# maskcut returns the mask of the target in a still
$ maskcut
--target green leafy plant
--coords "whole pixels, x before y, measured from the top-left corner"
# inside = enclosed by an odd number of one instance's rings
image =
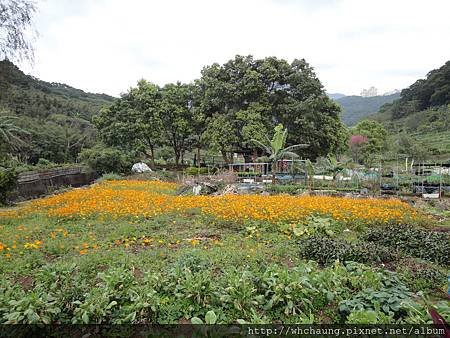
[[[360,291],[350,299],[339,302],[339,310],[344,313],[350,313],[356,311],[366,311],[368,310],[377,312],[381,311],[387,315],[399,317],[406,315],[406,312],[402,305],[403,301],[411,298],[412,294],[406,286],[400,282],[396,275],[391,273],[388,278],[383,279],[381,288],[376,289],[370,288],[366,288]]]
[[[388,262],[396,259],[395,253],[388,249],[380,245],[365,242],[361,243],[361,242],[350,243],[343,240],[338,240],[332,239],[318,235],[316,235],[303,239],[299,242],[300,248],[300,253],[301,257],[314,260],[322,264],[330,263],[336,260],[345,261],[352,261],[364,263],[377,262]]]
[[[16,188],[17,184],[17,180],[18,176],[14,169],[8,169],[4,170],[0,169],[0,205],[5,204],[6,204],[9,197],[12,191]]]
[[[82,300],[77,300],[72,303],[75,307],[73,311],[72,324],[102,323],[111,320],[112,324],[133,323],[146,323],[158,311],[159,299],[156,295],[156,291],[152,289],[141,290],[138,286],[136,281],[131,271],[121,268],[115,268],[103,273],[99,273],[97,277],[100,281],[96,286],[92,288],[84,295]]]
[[[358,310],[350,313],[347,318],[346,323],[349,324],[388,324],[392,322],[393,317],[385,314],[385,313],[378,310]]]
[[[298,154],[294,153],[293,150],[308,147],[308,144],[297,144],[286,147],[285,148],[288,135],[287,129],[284,129],[282,124],[278,124],[274,129],[274,134],[271,140],[266,136],[267,142],[263,143],[255,139],[251,139],[256,144],[269,155],[268,159],[272,165],[273,182],[274,184],[274,177],[276,169],[276,165],[279,160],[289,157],[290,158],[298,158]]]
[[[53,295],[42,292],[30,292],[20,295],[19,299],[9,300],[7,309],[2,309],[3,315],[4,324],[35,324],[39,323],[50,324],[62,310],[57,305],[57,300]]]
[[[433,262],[443,264],[447,264],[450,260],[450,234],[443,232],[438,232],[422,229],[407,225],[390,225],[386,227],[374,228],[369,230],[363,235],[363,239],[384,246],[398,249],[409,255],[421,258]]]
[[[97,181],[98,182],[108,181],[113,180],[118,180],[122,179],[122,176],[118,174],[112,173],[106,173],[102,175]]]
[[[416,266],[412,266],[401,267],[397,270],[402,281],[404,281],[412,290],[417,291],[434,290],[438,290],[442,287],[447,284],[447,276],[437,269],[432,266],[427,265],[423,264],[417,264]]]
[[[204,175],[209,173],[209,172],[208,168],[204,167],[199,167],[201,168],[195,167],[189,167],[185,169],[185,173],[188,175],[196,176],[197,175]],[[211,172],[212,174],[212,171]]]
[[[213,312],[215,311],[208,311],[205,315],[205,321],[201,320],[199,317],[195,317],[191,318],[191,323],[194,324],[212,324],[210,325],[216,324],[217,320],[217,315]]]
[[[316,234],[320,234],[324,236],[333,237],[337,233],[342,232],[342,225],[330,218],[321,216],[312,216],[307,218],[304,222],[298,223],[279,223],[279,227],[282,232],[286,234],[291,234],[297,238],[305,238]]]

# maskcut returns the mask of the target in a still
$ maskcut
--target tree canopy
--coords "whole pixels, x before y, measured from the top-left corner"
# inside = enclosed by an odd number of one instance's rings
[[[86,93],[66,85],[41,81],[25,75],[9,61],[0,62],[0,102],[12,115],[21,117],[17,122],[17,127],[29,131],[20,150],[11,155],[33,164],[41,158],[59,163],[74,161],[83,149],[94,147],[101,141],[107,146],[147,156],[153,160],[161,150],[171,149],[176,164],[182,163],[186,152],[196,151],[199,160],[201,149],[221,154],[226,163],[232,162],[233,153],[241,153],[248,161],[251,157],[261,155],[261,150],[252,140],[264,141],[266,135],[281,123],[290,131],[285,142],[287,147],[295,144],[304,143],[310,145],[298,152],[300,156],[313,158],[343,151],[347,143],[347,130],[339,118],[339,107],[325,95],[321,83],[305,60],[295,60],[291,63],[274,57],[255,59],[251,56],[238,56],[222,65],[214,64],[204,67],[200,78],[189,84],[176,83],[159,86],[143,79],[116,100],[106,95]]]
[[[186,150],[203,147],[220,151],[225,162],[231,162],[234,151],[249,156],[259,149],[252,140],[263,141],[266,134],[282,122],[290,131],[286,144],[308,143],[310,146],[302,151],[302,156],[315,157],[342,150],[346,135],[345,128],[339,118],[339,107],[325,95],[321,83],[305,60],[295,60],[291,63],[274,57],[256,60],[251,56],[237,56],[223,65],[215,64],[205,67],[201,73],[202,77],[191,84],[167,84],[163,88],[141,79],[136,88],[132,88],[111,106],[103,110],[95,119],[95,123],[103,139],[108,145],[144,149],[150,149],[150,155],[153,159],[155,146],[166,144],[172,147],[176,164],[181,161]]]
[[[388,133],[384,126],[380,123],[376,121],[370,120],[363,120],[356,125],[351,131],[354,136],[349,141],[354,143],[353,147],[354,147],[353,151],[357,151],[361,153],[362,157],[361,159],[367,164],[369,165],[373,164],[374,160],[381,155],[382,150],[386,148],[386,144]]]
[[[283,125],[291,131],[286,144],[307,143],[311,146],[303,151],[303,155],[314,158],[338,150],[340,140],[336,137],[344,128],[339,118],[340,108],[327,97],[320,82],[312,69],[305,60],[295,60],[291,63],[275,57],[270,57],[255,60],[252,56],[237,56],[223,65],[215,64],[205,67],[202,71],[202,76],[198,82],[200,89],[203,94],[202,108],[206,116],[212,124],[220,129],[225,126],[233,135],[226,135],[224,140],[222,132],[215,133],[214,128],[208,128],[207,138],[211,143],[216,145],[220,143],[222,152],[233,151],[247,153],[252,151],[254,145],[250,142],[253,138],[259,140],[279,123]]]

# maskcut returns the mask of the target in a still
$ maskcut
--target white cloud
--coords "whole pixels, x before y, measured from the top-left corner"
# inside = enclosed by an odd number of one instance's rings
[[[416,1],[397,0],[393,1],[329,0],[311,1],[279,0],[162,0],[158,1],[150,0],[46,0],[39,4],[40,9],[35,21],[41,36],[36,45],[36,62],[34,68],[27,71],[45,80],[61,82],[93,92],[104,92],[115,95],[126,90],[142,77],[159,84],[177,81],[188,82],[200,76],[201,67],[216,62],[223,63],[238,54],[252,54],[257,57],[274,56],[287,59],[304,58],[313,66],[327,91],[354,94],[373,85],[383,91],[406,87],[429,71],[442,65],[450,57],[450,22],[447,17],[450,12],[450,2],[446,0]]]

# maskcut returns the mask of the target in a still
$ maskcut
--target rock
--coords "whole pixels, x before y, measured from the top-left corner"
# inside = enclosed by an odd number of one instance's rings
[[[201,188],[201,194],[204,195],[210,195],[218,191],[218,186],[212,183],[202,182],[201,184],[200,182]]]
[[[237,194],[238,192],[238,191],[236,186],[232,184],[225,186],[221,193],[222,195],[231,194]]]
[[[215,185],[211,183],[203,182],[195,182],[197,183],[192,182],[191,184],[186,184],[179,188],[177,192],[176,191],[176,195],[209,195],[217,193],[218,189],[219,188]]]
[[[151,168],[146,164],[142,162],[137,163],[133,164],[132,168],[132,172],[139,173],[152,172]]]

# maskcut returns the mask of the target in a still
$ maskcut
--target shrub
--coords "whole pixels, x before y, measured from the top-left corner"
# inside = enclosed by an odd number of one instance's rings
[[[17,179],[18,175],[14,169],[10,169],[2,170],[0,168],[0,205],[5,204],[6,204],[8,198],[13,190],[16,188],[17,184]]]
[[[400,279],[406,283],[413,291],[436,290],[446,284],[447,280],[446,276],[442,272],[431,266],[420,264],[416,265],[418,266],[407,267],[403,267],[398,270]]]
[[[43,158],[39,158],[38,163],[37,161],[36,167],[41,168],[46,168],[50,167],[55,166],[55,163],[52,162],[48,160]]]
[[[197,175],[201,175],[208,174],[208,168],[204,167],[199,167],[201,168],[195,167],[189,167],[185,169],[186,174],[189,175],[193,175],[193,176]]]
[[[132,165],[134,161],[134,156],[127,154],[120,150],[115,148],[109,148],[95,147],[90,149],[84,149],[79,155],[79,159],[88,165],[93,169],[99,174],[114,173],[129,173],[131,169]]]
[[[269,185],[268,187],[268,191],[273,194],[287,193],[288,194],[297,194],[302,192],[304,188],[304,187],[297,185],[292,185],[288,184],[284,185],[276,184],[274,185]]]
[[[442,232],[437,232],[421,229],[406,225],[391,225],[384,227],[371,229],[364,234],[363,238],[368,241],[385,246],[398,249],[409,255],[446,265],[450,260],[450,235]]]
[[[336,260],[345,261],[352,261],[364,263],[377,262],[387,262],[395,260],[395,255],[388,249],[382,246],[371,243],[358,242],[354,243],[349,243],[343,240],[336,240],[325,237],[321,235],[315,235],[304,239],[299,242],[301,249],[300,253],[303,258],[314,260],[322,264],[326,264]]]
[[[119,180],[123,179],[122,176],[114,173],[107,173],[105,174],[104,174],[96,181],[99,182],[114,180]]]

